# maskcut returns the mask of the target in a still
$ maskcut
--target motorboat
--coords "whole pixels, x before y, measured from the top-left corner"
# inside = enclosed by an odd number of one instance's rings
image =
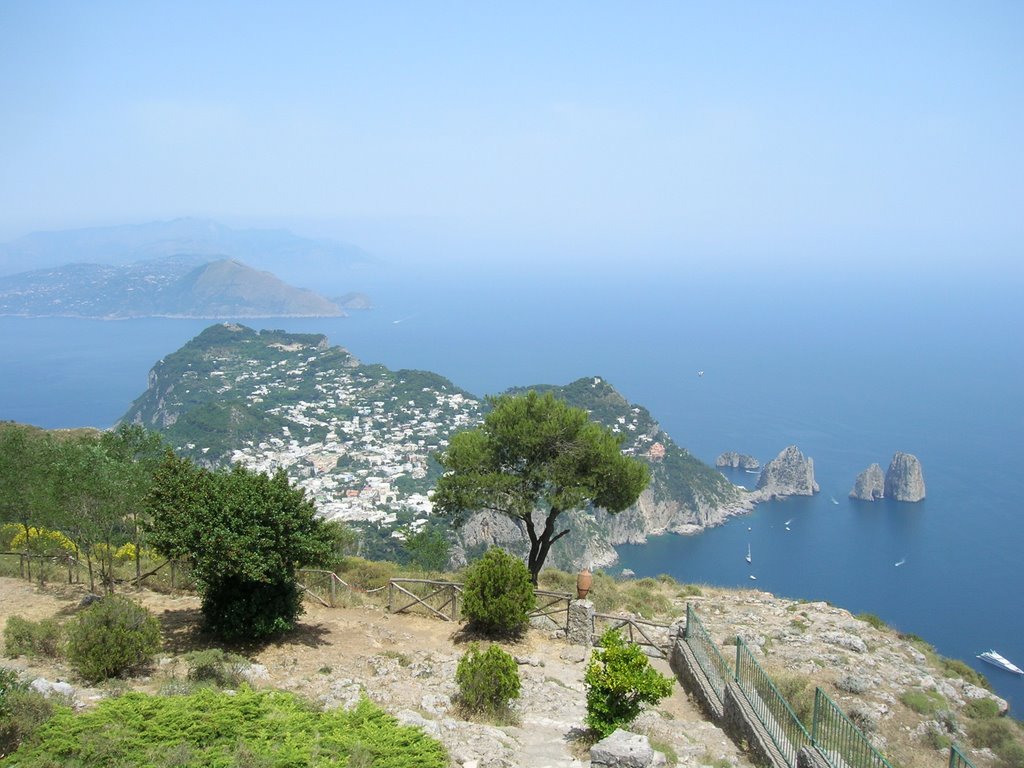
[[[1024,671],[997,652],[993,650],[989,650],[977,655],[978,658],[1000,668],[1006,671],[1021,675],[1024,675]]]
[[[748,563],[752,563],[752,557],[750,545],[748,542],[748,551],[745,558]]]

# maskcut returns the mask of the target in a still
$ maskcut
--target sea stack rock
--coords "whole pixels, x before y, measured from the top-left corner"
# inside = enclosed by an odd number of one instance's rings
[[[757,484],[757,491],[766,499],[782,498],[793,495],[812,495],[820,490],[814,479],[813,460],[809,457],[805,457],[795,445],[786,448],[764,466]]]
[[[883,498],[885,494],[886,477],[879,464],[874,463],[857,476],[854,486],[849,495],[852,498],[867,501],[875,501]]]
[[[925,485],[921,465],[916,456],[898,451],[894,456],[885,475],[884,486],[884,494],[886,498],[908,502],[918,502],[925,498]]]
[[[746,470],[756,470],[760,469],[760,462],[754,457],[732,451],[727,451],[718,456],[715,463],[716,467],[723,467],[738,468]]]

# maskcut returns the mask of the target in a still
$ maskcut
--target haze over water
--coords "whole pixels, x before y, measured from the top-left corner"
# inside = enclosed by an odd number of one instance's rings
[[[965,282],[920,284],[912,291],[794,278],[787,289],[751,281],[694,279],[624,270],[620,276],[555,275],[546,281],[507,274],[464,276],[416,274],[382,281],[371,290],[378,309],[343,319],[278,319],[244,322],[250,326],[323,333],[367,362],[438,371],[475,394],[496,393],[511,385],[568,382],[580,376],[602,375],[630,400],[646,406],[675,440],[709,463],[725,449],[753,454],[764,462],[792,443],[814,459],[820,495],[760,505],[754,513],[694,537],[667,536],[620,549],[621,563],[641,576],[669,573],[681,581],[759,589],[796,599],[827,600],[855,612],[870,612],[935,644],[941,653],[966,660],[988,676],[1002,696],[1021,702],[1020,681],[973,658],[991,646],[1019,664],[1024,658],[1024,617],[1018,609],[1021,586],[1019,550],[1024,534],[1017,493],[1024,428],[1024,368],[1019,339],[1024,317],[1013,280],[981,298]],[[0,417],[51,427],[112,424],[145,388],[148,368],[207,326],[209,321],[139,320],[118,322],[0,318],[0,354],[6,365],[0,381]],[[885,467],[897,449],[913,453],[922,460],[928,495],[921,504],[855,502],[846,498],[856,475],[874,461]],[[729,479],[752,487],[758,476],[734,471]],[[750,543],[753,566],[742,559]]]

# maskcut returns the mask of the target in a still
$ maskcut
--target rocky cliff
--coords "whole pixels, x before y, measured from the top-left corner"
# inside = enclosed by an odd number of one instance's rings
[[[750,497],[755,501],[760,501],[783,498],[794,495],[812,495],[820,490],[814,479],[813,459],[804,456],[797,446],[793,445],[786,448],[766,464],[759,477],[755,492]]]
[[[909,502],[919,502],[925,498],[925,486],[921,464],[916,456],[901,452],[896,452],[885,475],[884,486],[885,497],[893,500]]]
[[[744,454],[740,454],[734,451],[724,452],[718,456],[715,462],[715,467],[720,467],[737,468],[747,470],[758,470],[761,466],[759,461],[754,457]]]
[[[849,496],[856,499],[867,501],[873,501],[883,498],[885,494],[885,474],[878,463],[874,463],[858,475]]]

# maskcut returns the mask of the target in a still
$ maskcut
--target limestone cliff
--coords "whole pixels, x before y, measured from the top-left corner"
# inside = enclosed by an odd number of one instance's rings
[[[820,490],[814,479],[813,459],[805,457],[796,446],[792,445],[780,452],[777,457],[766,464],[758,480],[756,490],[752,495],[754,501],[760,501],[783,498],[794,495],[812,495]]]
[[[717,467],[737,468],[747,470],[757,470],[761,468],[760,462],[754,457],[744,454],[740,454],[734,451],[727,451],[719,455],[716,460],[715,465]]]
[[[884,498],[885,492],[885,475],[878,463],[873,463],[857,476],[853,489],[849,493],[850,498],[868,501],[873,501]]]
[[[884,486],[885,497],[899,501],[912,502],[919,502],[925,498],[925,485],[920,461],[914,455],[901,452],[896,452],[885,475]]]

